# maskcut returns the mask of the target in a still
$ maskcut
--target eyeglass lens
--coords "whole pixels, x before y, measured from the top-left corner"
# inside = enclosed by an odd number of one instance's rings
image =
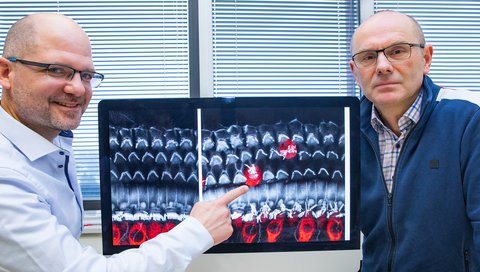
[[[77,71],[72,68],[66,66],[60,65],[50,64],[47,70],[47,74],[50,76],[58,78],[66,78],[70,80],[72,80],[74,76]],[[100,74],[94,72],[78,71],[80,75],[82,81],[90,83],[91,87],[95,88],[99,86],[103,78]]]
[[[356,64],[362,67],[366,67],[375,64],[377,60],[379,52],[383,52],[386,58],[390,61],[395,61],[404,60],[409,58],[411,54],[411,49],[412,45],[405,43],[397,44],[388,47],[381,50],[370,50],[362,52],[356,54],[353,59]]]

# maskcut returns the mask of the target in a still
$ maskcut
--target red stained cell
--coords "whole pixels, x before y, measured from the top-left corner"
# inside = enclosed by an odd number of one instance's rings
[[[311,215],[304,217],[299,222],[297,234],[298,240],[300,242],[307,242],[311,240],[315,230],[315,221]]]
[[[282,155],[284,159],[290,159],[294,158],[297,154],[297,147],[295,143],[292,140],[288,139],[279,144],[279,151],[281,155]]]
[[[280,235],[282,233],[284,221],[284,217],[277,217],[276,219],[272,219],[268,224],[266,230],[267,238],[267,242],[272,243],[273,243],[277,242]]]
[[[250,187],[259,185],[261,183],[262,177],[262,173],[259,167],[253,164],[251,166],[247,165],[246,164],[246,168],[244,170],[244,175],[246,178],[246,185],[250,186]]]
[[[331,215],[327,223],[327,229],[326,231],[328,236],[331,241],[339,241],[342,237],[344,229],[344,224],[342,218]]]
[[[141,222],[137,222],[132,225],[128,234],[129,244],[132,245],[139,245],[146,241],[147,237],[146,230],[146,226],[145,224]]]
[[[258,224],[254,221],[244,222],[242,229],[242,236],[245,243],[253,243],[258,234]]]

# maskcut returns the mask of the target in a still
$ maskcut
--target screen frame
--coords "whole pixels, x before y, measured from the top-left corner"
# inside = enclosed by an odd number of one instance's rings
[[[310,107],[314,108],[333,107],[349,108],[350,158],[350,208],[350,231],[349,240],[335,241],[280,243],[222,243],[209,249],[206,253],[233,253],[256,252],[301,251],[348,250],[360,248],[359,201],[360,184],[359,180],[360,176],[360,131],[359,98],[351,96],[327,97],[247,97],[225,98],[175,98],[153,99],[109,99],[100,101],[98,106],[100,173],[100,182],[103,254],[109,255],[121,252],[128,249],[139,247],[131,245],[124,246],[113,245],[112,228],[112,205],[110,175],[110,160],[109,133],[110,111],[142,111],[146,112],[157,109],[190,110],[200,108],[213,108],[225,112],[238,108],[269,108],[273,107],[288,108]]]

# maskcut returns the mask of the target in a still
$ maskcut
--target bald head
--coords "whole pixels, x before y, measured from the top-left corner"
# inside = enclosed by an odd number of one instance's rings
[[[374,105],[389,127],[400,136],[400,130],[398,126],[398,120],[411,106],[420,92],[424,77],[429,72],[433,53],[433,46],[425,43],[424,35],[419,24],[411,16],[391,10],[379,12],[370,17],[359,26],[352,38],[351,46],[352,56],[361,52],[374,52],[364,55],[360,55],[361,61],[373,56],[372,61],[365,66],[361,65],[357,66],[356,60],[350,60],[349,65],[356,82],[360,87],[365,95]],[[408,52],[409,55],[405,54],[399,59],[395,57],[398,52]],[[406,48],[405,44],[411,45]]]
[[[39,69],[51,65],[62,65],[80,71],[95,71],[92,58],[91,46],[88,37],[78,24],[64,15],[52,13],[36,13],[23,18],[13,25],[8,33],[5,44],[4,58],[0,58],[0,83],[2,90],[1,107],[14,118],[51,142],[61,130],[70,130],[78,127],[82,115],[85,111],[92,96],[92,87],[87,81],[82,79],[81,73],[71,73],[72,77],[59,73],[54,69]],[[10,60],[6,58],[15,58],[18,60]]]
[[[88,37],[81,27],[73,20],[61,14],[51,13],[36,13],[27,16],[16,22],[10,29],[6,37],[4,46],[3,57],[15,57],[20,58],[27,54],[33,54],[40,49],[45,50],[43,41],[47,39],[51,42],[53,41],[68,45],[69,42],[74,44],[81,40],[82,46],[91,52],[90,43]]]
[[[351,47],[352,53],[356,53],[355,49],[358,44],[358,40],[360,36],[370,35],[371,32],[381,32],[388,33],[389,30],[387,28],[393,25],[400,26],[404,29],[406,29],[418,39],[416,42],[423,44],[425,44],[425,39],[423,31],[419,23],[413,17],[403,13],[391,10],[383,10],[378,12],[371,16],[360,25],[356,30],[352,38],[351,43]]]

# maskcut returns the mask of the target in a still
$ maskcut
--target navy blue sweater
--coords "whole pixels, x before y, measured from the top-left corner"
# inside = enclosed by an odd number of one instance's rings
[[[377,271],[433,271],[437,272],[480,271],[480,93],[441,88],[433,83],[429,77],[425,76],[422,88],[424,94],[420,120],[408,136],[400,153],[395,172],[393,189],[390,195],[386,189],[379,154],[378,137],[370,123],[372,103],[363,97],[361,103],[361,219],[362,231],[365,237],[362,247],[363,253],[362,272]]]

